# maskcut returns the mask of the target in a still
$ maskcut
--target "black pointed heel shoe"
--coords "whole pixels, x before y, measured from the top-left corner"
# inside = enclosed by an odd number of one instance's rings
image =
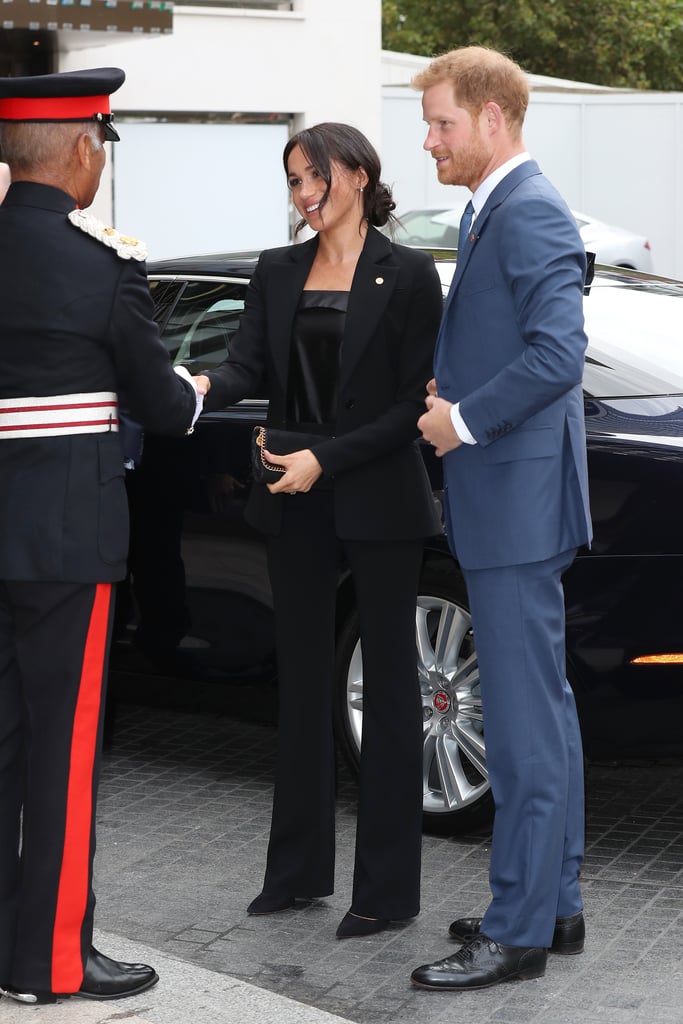
[[[369,918],[357,916],[350,911],[345,914],[336,931],[336,937],[340,939],[354,937],[362,937],[371,935],[387,929],[390,920],[382,918]]]
[[[251,902],[247,908],[247,914],[255,916],[272,914],[284,911],[294,907],[295,901],[295,897],[291,896],[284,896],[263,891]]]

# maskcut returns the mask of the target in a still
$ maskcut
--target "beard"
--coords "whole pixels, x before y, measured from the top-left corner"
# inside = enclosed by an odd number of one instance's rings
[[[440,183],[450,185],[462,185],[468,187],[473,191],[485,176],[486,170],[489,164],[491,154],[481,139],[475,136],[469,142],[466,147],[462,147],[456,152],[449,152],[449,160],[444,164],[437,164],[437,175]]]

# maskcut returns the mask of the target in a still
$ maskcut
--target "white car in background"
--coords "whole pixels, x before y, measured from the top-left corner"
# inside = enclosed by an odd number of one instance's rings
[[[650,244],[646,237],[622,228],[607,224],[582,213],[572,210],[586,250],[596,253],[596,262],[616,266],[629,268],[653,274],[653,263]]]
[[[647,238],[624,229],[607,224],[585,214],[572,210],[586,249],[596,254],[596,262],[653,273],[653,263],[650,244]],[[450,209],[436,208],[411,210],[398,216],[400,224],[393,232],[388,228],[381,229],[397,243],[434,248],[457,248],[458,229],[465,203]]]

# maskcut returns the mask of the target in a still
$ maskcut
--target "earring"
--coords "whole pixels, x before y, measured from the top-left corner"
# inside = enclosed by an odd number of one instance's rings
[[[362,193],[363,193],[364,189],[364,185],[363,187],[362,185],[358,187],[358,191]]]

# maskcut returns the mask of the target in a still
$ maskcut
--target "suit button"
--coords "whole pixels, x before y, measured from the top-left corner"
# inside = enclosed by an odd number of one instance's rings
[[[347,400],[344,404],[345,409],[350,410],[354,408],[356,403],[355,404],[355,399],[352,398]]]

